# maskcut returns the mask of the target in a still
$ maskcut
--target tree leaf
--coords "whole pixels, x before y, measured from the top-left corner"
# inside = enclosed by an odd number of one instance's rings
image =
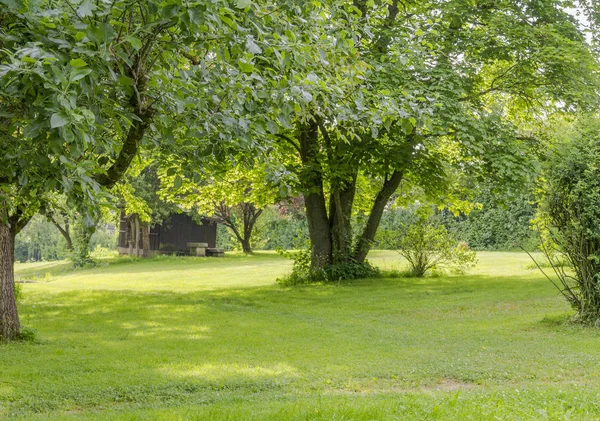
[[[249,63],[239,60],[238,63],[239,66],[243,73],[252,73],[254,70],[254,65],[251,63]]]
[[[132,36],[129,36],[126,38],[128,43],[137,51],[139,51],[142,47],[142,43],[140,39],[136,37]]]
[[[94,11],[96,10],[96,5],[90,0],[84,0],[78,8],[77,10],[77,14],[82,18],[90,16],[92,16]]]
[[[61,112],[62,113],[55,113],[52,115],[50,120],[51,128],[56,128],[61,127],[67,125],[70,121],[67,115]]]
[[[178,174],[175,178],[174,183],[174,187],[175,189],[179,189],[182,185],[182,180],[180,176]]]
[[[251,0],[236,0],[236,7],[240,9],[245,9],[251,6]]]
[[[76,69],[71,72],[69,80],[72,82],[79,80],[90,74],[92,71],[92,69],[88,68],[84,69]]]
[[[71,67],[75,68],[79,68],[86,67],[87,65],[87,63],[83,60],[79,58],[75,59],[71,59],[69,63]]]
[[[262,49],[256,44],[252,38],[248,38],[248,39],[245,46],[248,51],[253,54],[258,54],[262,53]]]

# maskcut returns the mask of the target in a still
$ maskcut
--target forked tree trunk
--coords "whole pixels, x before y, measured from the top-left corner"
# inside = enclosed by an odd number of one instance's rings
[[[332,240],[332,263],[346,263],[350,261],[352,257],[352,228],[351,219],[356,186],[357,171],[353,173],[350,181],[341,182],[336,186],[332,187],[332,191],[330,195],[329,217],[330,225],[330,233]]]
[[[0,222],[0,338],[7,340],[13,340],[17,338],[20,332],[20,323],[16,304],[14,276],[14,247],[15,231],[10,229],[10,225],[7,223]]]

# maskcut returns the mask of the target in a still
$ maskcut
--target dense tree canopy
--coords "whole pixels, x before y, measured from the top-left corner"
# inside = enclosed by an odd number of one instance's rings
[[[12,250],[15,235],[43,204],[46,193],[64,192],[68,199],[83,203],[97,203],[106,187],[112,187],[124,174],[143,143],[174,149],[174,131],[192,140],[210,138],[238,144],[247,141],[247,124],[238,111],[249,103],[241,94],[254,83],[248,74],[246,45],[251,39],[249,28],[260,31],[255,13],[264,13],[259,6],[246,1],[228,2],[131,1],[91,2],[2,0],[0,14],[0,145],[3,151],[0,161],[0,232],[2,256],[0,283],[0,336],[11,339],[18,334],[19,324],[12,289]],[[202,149],[193,140],[195,155]]]
[[[438,194],[450,185],[448,168],[453,166],[465,172],[493,178],[498,185],[512,182],[528,174],[527,153],[535,144],[527,129],[532,117],[558,109],[572,109],[594,103],[597,93],[596,62],[574,18],[563,9],[571,2],[544,1],[538,2],[508,1],[504,2],[428,1],[411,4],[400,2],[336,2],[302,4],[294,10],[298,27],[310,25],[310,30],[296,32],[305,49],[295,49],[289,58],[289,65],[281,67],[277,80],[297,82],[279,99],[282,109],[291,109],[291,118],[286,115],[278,116],[279,127],[271,129],[281,141],[276,145],[296,157],[287,163],[287,168],[297,175],[304,195],[311,238],[313,268],[321,268],[335,262],[364,260],[372,242],[385,206],[402,181],[408,178]],[[373,198],[371,211],[363,231],[356,242],[352,242],[351,218],[358,175],[380,181],[380,190]]]

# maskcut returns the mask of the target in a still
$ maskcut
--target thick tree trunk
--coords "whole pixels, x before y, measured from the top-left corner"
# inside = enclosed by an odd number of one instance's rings
[[[20,323],[18,315],[14,286],[14,241],[17,230],[11,230],[9,223],[0,222],[0,338],[7,340],[13,340],[17,338],[20,332]]]
[[[351,218],[356,186],[357,170],[353,175],[350,181],[339,183],[342,184],[333,188],[330,197],[330,217],[329,215],[332,243],[332,262],[337,263],[345,263],[352,259],[352,233]]]
[[[323,189],[323,181],[321,164],[318,159],[318,126],[316,122],[311,122],[300,127],[300,151],[303,168],[301,179],[311,246],[311,265],[313,269],[321,269],[332,263],[332,240],[330,232],[330,226]]]
[[[146,258],[151,257],[152,253],[150,249],[150,227],[149,223],[143,222],[145,223],[141,223],[142,248],[142,253],[144,258]]]
[[[249,238],[245,236],[244,237],[241,242],[243,252],[247,254],[252,254],[253,252],[250,242],[250,238]]]
[[[391,176],[385,180],[381,189],[378,193],[373,204],[367,223],[359,240],[355,249],[354,260],[358,262],[364,262],[369,251],[372,245],[385,208],[391,197],[398,188],[403,178],[403,171],[395,171]]]

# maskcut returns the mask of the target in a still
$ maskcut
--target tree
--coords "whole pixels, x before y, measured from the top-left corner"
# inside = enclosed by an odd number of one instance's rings
[[[162,191],[162,195],[166,200],[199,214],[212,217],[232,231],[244,253],[252,253],[252,247],[251,243],[253,231],[257,221],[267,206],[276,203],[282,194],[277,186],[284,183],[282,179],[269,179],[269,171],[267,166],[257,161],[251,169],[241,165],[221,169],[222,173],[204,178],[197,182],[177,174],[165,175],[163,179],[164,185]]]
[[[293,9],[298,28],[311,27],[304,31],[296,28],[294,38],[303,46],[290,53],[289,65],[281,68],[279,80],[294,81],[278,99],[282,110],[293,109],[292,121],[285,115],[277,117],[281,126],[272,130],[280,140],[277,147],[298,158],[287,168],[297,175],[305,201],[312,251],[312,268],[317,269],[342,262],[363,262],[369,251],[386,205],[404,178],[419,181],[430,191],[441,195],[449,183],[447,169],[452,166],[483,177],[494,177],[498,184],[508,183],[528,174],[526,158],[534,140],[518,130],[517,123],[524,120],[525,109],[533,115],[542,103],[547,112],[554,107],[571,107],[593,100],[598,85],[593,75],[596,63],[574,19],[561,8],[562,2],[548,0],[526,5],[521,2],[473,2],[462,0],[442,2],[369,2],[357,0],[351,5],[333,2],[304,4]],[[353,244],[351,217],[359,174],[380,182],[379,192],[374,196],[365,227]]]
[[[235,94],[260,82],[250,80],[244,69],[248,67],[243,37],[249,27],[260,31],[257,14],[264,12],[259,6],[238,1],[233,9],[227,2],[190,2],[183,4],[177,0],[133,2],[122,0],[108,2],[92,2],[0,0],[0,120],[0,145],[3,151],[0,165],[0,337],[10,341],[19,335],[20,325],[14,297],[13,250],[15,236],[43,204],[47,194],[64,193],[70,202],[98,204],[108,188],[113,187],[124,174],[145,140],[146,145],[176,147],[173,132],[187,132],[197,145],[218,131],[224,146],[232,139],[244,139],[250,136],[248,127],[232,117],[248,102]],[[227,101],[215,101],[222,92]]]
[[[150,242],[150,230],[152,226],[162,223],[170,214],[181,211],[176,205],[165,201],[160,196],[161,182],[158,175],[159,167],[158,162],[150,158],[138,162],[134,163],[121,181],[115,185],[112,192],[118,199],[118,209],[125,215],[128,226],[127,232],[129,244],[129,254],[140,256],[139,244],[140,236],[142,241],[142,257],[151,257]]]

